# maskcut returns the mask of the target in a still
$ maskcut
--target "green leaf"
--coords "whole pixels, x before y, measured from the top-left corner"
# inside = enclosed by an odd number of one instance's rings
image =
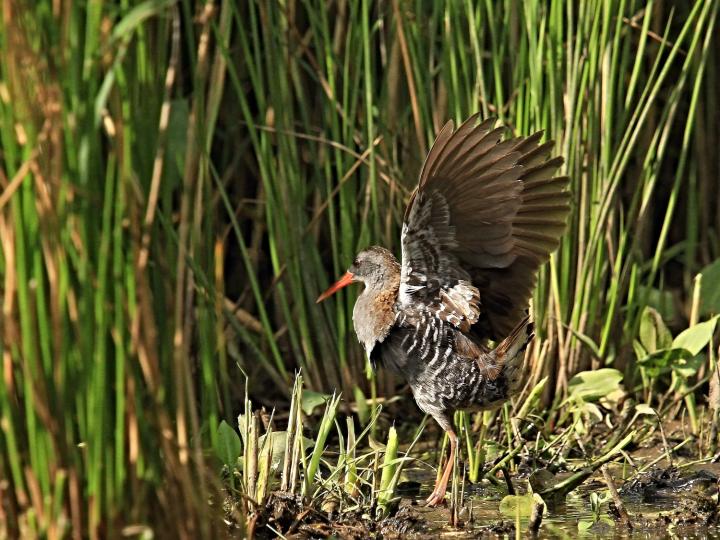
[[[720,313],[720,259],[718,259],[701,270],[700,275],[702,276],[701,287],[701,304],[700,311],[702,315],[716,314]]]
[[[655,409],[646,404],[638,404],[635,406],[635,410],[636,414],[641,415],[646,415],[657,416]]]
[[[706,356],[701,354],[687,359],[682,359],[672,365],[672,368],[677,374],[686,379],[696,374],[701,366],[706,360]]]
[[[358,412],[358,417],[362,426],[366,426],[371,418],[371,412],[370,408],[367,403],[367,400],[361,389],[357,384],[353,388],[353,393],[355,402],[357,406]]]
[[[217,441],[214,450],[216,455],[222,463],[230,467],[234,467],[242,450],[241,440],[238,434],[228,423],[223,420],[219,425],[217,431]]]
[[[596,521],[592,519],[582,519],[578,521],[578,531],[582,533],[589,534],[602,535],[602,537],[608,536],[615,525],[613,521],[608,516],[602,516]]]
[[[575,375],[568,383],[568,391],[569,397],[580,398],[587,401],[600,398],[618,389],[619,384],[623,377],[622,373],[616,369],[610,368],[603,368],[598,370],[581,372]]]
[[[640,341],[645,349],[650,353],[652,353],[661,348],[667,348],[671,346],[672,341],[672,337],[659,312],[652,307],[646,306],[641,317],[640,332]]]
[[[648,356],[648,352],[642,345],[638,340],[633,340],[633,348],[637,358],[639,362],[640,361],[646,357]]]
[[[534,502],[534,497],[530,494],[525,495],[509,495],[504,497],[501,502],[499,509],[502,514],[511,517],[515,517],[519,514],[520,517],[528,517],[531,515]]]
[[[148,0],[133,7],[115,26],[112,33],[113,39],[119,39],[126,36],[137,29],[144,21],[159,14],[174,3],[174,0]]]
[[[714,332],[718,317],[717,315],[707,321],[695,325],[685,330],[674,339],[672,344],[674,348],[679,348],[684,349],[690,352],[692,356],[699,354],[709,342]]]
[[[398,441],[399,441],[395,427],[391,426],[389,431],[380,484],[378,498],[378,504],[381,509],[379,511],[382,516],[387,512],[387,507],[394,495],[394,485],[393,481],[398,464],[394,463],[397,458]]]
[[[306,415],[311,415],[317,407],[325,404],[331,396],[330,395],[304,389],[302,392],[301,403],[301,408]]]
[[[646,307],[641,316],[639,334],[640,342],[644,348],[646,350],[650,353],[657,351],[657,334],[652,314],[654,310],[650,307]]]
[[[675,364],[682,359],[692,358],[691,352],[681,348],[673,348],[671,349],[661,349],[638,360],[638,364],[648,371],[649,375],[654,377],[666,372]]]
[[[599,349],[598,345],[594,342],[592,338],[581,332],[575,330],[570,327],[566,328],[580,341],[590,349],[595,357],[600,358],[601,355]]]

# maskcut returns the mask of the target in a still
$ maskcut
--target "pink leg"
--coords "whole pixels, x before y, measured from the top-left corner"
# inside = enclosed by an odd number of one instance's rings
[[[427,506],[436,506],[441,503],[444,499],[448,484],[454,465],[457,442],[457,437],[453,430],[449,430],[447,431],[450,441],[450,452],[449,459],[444,469],[441,478],[437,481],[433,491],[426,501]]]

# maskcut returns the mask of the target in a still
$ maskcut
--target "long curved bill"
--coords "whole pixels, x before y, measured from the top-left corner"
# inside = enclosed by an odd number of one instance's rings
[[[354,279],[354,275],[348,271],[336,282],[332,285],[316,299],[316,304],[324,300],[339,290],[353,283]]]

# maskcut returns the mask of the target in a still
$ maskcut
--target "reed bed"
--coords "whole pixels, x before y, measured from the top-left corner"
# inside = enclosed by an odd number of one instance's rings
[[[678,372],[666,350],[696,348],[676,335],[720,311],[720,224],[717,0],[497,1],[306,0],[298,2],[154,0],[97,3],[4,1],[0,21],[0,323],[0,536],[94,537],[157,531],[186,538],[207,537],[224,528],[222,497],[235,488],[258,504],[268,493],[272,455],[258,446],[281,430],[289,440],[285,455],[300,452],[280,476],[284,488],[314,498],[327,440],[338,445],[345,494],[370,477],[357,460],[361,438],[336,413],[354,411],[361,428],[386,441],[386,421],[378,433],[377,404],[398,393],[398,380],[369,366],[353,335],[351,313],[357,290],[345,290],[321,306],[313,304],[318,293],[349,264],[358,248],[377,243],[398,252],[401,215],[435,133],[448,118],[460,121],[477,110],[519,134],[543,129],[566,160],[562,172],[572,178],[573,216],[560,248],[540,273],[533,308],[537,330],[528,385],[535,413],[560,426],[570,422],[569,399],[578,395],[576,373],[598,369],[662,411],[684,404],[698,419],[703,413],[695,396],[714,370],[713,331],[692,357],[706,353],[694,370]],[[510,447],[530,409],[520,400],[499,418],[461,418],[473,479],[482,477],[484,447],[473,443],[500,425]],[[371,497],[378,509],[389,508],[399,435],[391,430],[388,444],[371,457],[384,486]],[[299,388],[332,395],[323,418],[306,425],[316,446],[303,454]],[[261,428],[249,402],[283,413],[279,428]],[[242,455],[243,471],[225,461]]]

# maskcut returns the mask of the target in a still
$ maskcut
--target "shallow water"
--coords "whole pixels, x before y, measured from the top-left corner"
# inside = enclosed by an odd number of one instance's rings
[[[700,498],[701,494],[691,491],[683,491],[655,498],[650,502],[625,500],[625,506],[633,521],[634,529],[629,531],[615,525],[609,516],[607,502],[600,505],[598,515],[602,520],[587,531],[583,527],[593,522],[594,518],[589,496],[594,490],[601,494],[607,490],[604,482],[588,480],[586,484],[568,495],[564,505],[548,509],[544,515],[542,525],[536,538],[545,539],[583,538],[588,539],[720,539],[720,527],[694,524],[666,524],[658,517],[672,515],[677,516],[692,498]],[[450,526],[450,510],[446,507],[433,509],[423,507],[422,502],[431,490],[434,479],[427,469],[411,469],[406,472],[408,477],[422,485],[420,493],[403,499],[401,506],[409,507],[407,511],[424,523],[422,530],[406,537],[420,539],[433,537],[456,538],[499,537],[516,538],[512,527],[517,519],[501,513],[499,507],[506,490],[488,483],[466,487],[463,507],[458,516],[462,525],[456,528]],[[528,518],[521,518],[519,522],[520,530],[519,538],[530,538],[527,529]],[[517,493],[525,493],[527,484],[526,480],[512,480]],[[717,465],[702,465],[703,469],[718,474],[720,470]]]

